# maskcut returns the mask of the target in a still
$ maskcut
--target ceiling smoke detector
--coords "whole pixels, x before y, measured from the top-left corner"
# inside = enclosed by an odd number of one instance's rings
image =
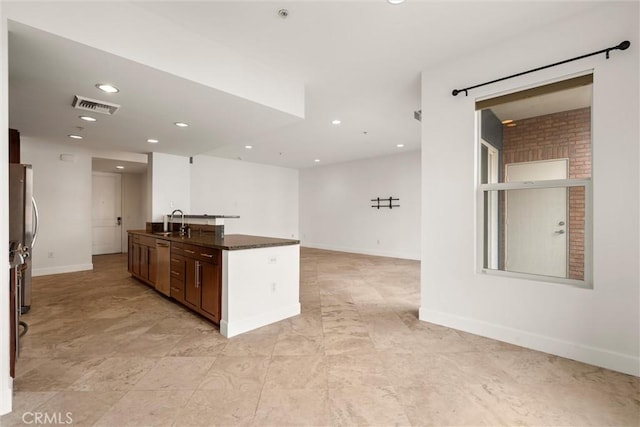
[[[284,19],[288,18],[289,12],[288,10],[283,8],[283,9],[278,10],[277,15]]]
[[[90,111],[103,114],[112,115],[116,113],[119,109],[120,105],[115,104],[104,101],[97,100],[81,96],[75,95],[72,104],[74,108],[82,110]]]

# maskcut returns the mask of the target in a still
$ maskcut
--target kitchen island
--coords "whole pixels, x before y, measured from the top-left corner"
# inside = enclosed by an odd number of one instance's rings
[[[222,335],[230,337],[300,314],[299,291],[299,240],[235,234],[228,235],[203,231],[192,232],[186,236],[175,232],[167,233],[134,230],[129,232],[129,272],[136,278],[148,284],[158,291],[218,324]]]

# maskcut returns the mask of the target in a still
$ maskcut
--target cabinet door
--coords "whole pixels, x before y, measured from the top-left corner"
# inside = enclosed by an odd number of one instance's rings
[[[185,257],[186,261],[185,266],[185,302],[199,310],[201,297],[200,291],[201,275],[201,262],[189,257]]]
[[[139,272],[140,277],[145,278],[143,279],[148,279],[149,272],[148,257],[148,248],[147,246],[139,245],[140,259],[140,274]]]
[[[155,247],[148,247],[148,279],[151,284],[155,287],[157,280],[157,251]]]
[[[133,273],[133,257],[134,259],[133,242],[132,237],[129,233],[128,236],[128,271],[129,273]]]
[[[204,313],[218,324],[220,320],[221,288],[221,273],[220,266],[209,262],[201,262],[201,308]]]
[[[132,247],[133,253],[133,263],[132,270],[134,275],[140,276],[141,272],[141,247],[138,243],[133,243]]]

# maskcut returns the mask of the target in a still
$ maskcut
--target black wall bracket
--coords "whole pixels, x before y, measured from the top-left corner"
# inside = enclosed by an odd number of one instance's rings
[[[400,205],[398,204],[393,204],[394,201],[399,201],[399,198],[395,198],[391,197],[387,198],[382,198],[378,197],[375,199],[371,199],[371,202],[375,202],[377,204],[372,204],[371,207],[379,209],[382,208],[387,208],[392,209],[395,207],[400,207]]]

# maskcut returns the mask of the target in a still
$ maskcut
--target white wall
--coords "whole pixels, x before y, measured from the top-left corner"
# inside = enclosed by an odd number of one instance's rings
[[[109,2],[107,8],[103,2],[61,2],[57,1],[33,2],[7,2],[3,11],[10,19],[149,66],[260,104],[300,117],[304,117],[304,82],[296,76],[287,75],[287,70],[274,70],[257,61],[245,57],[221,44],[199,36],[191,30],[147,10],[143,4],[133,4],[129,2]]]
[[[127,230],[145,229],[146,208],[145,204],[146,198],[146,173],[132,174],[126,173],[122,175],[122,215],[123,219],[122,226],[122,252],[128,252],[127,239],[128,239]]]
[[[38,239],[33,252],[33,276],[88,270],[92,269],[92,228],[91,209],[92,177],[92,157],[109,158],[128,161],[137,161],[146,160],[146,156],[127,153],[100,151],[87,149],[78,144],[55,144],[21,135],[21,162],[33,165],[34,183],[34,196],[38,204],[40,219]],[[73,161],[60,161],[60,154],[72,154]],[[53,252],[53,258],[48,257],[48,252]]]
[[[308,168],[300,171],[300,229],[302,246],[411,259],[420,259],[420,210],[421,206],[420,181],[421,159],[419,150],[400,154],[339,164]],[[400,199],[398,208],[371,208],[370,198],[391,196]]]
[[[196,156],[191,167],[191,205],[190,214],[213,214],[240,215],[240,219],[225,219],[225,234],[248,234],[284,238],[298,238],[298,171],[293,169],[271,166],[207,156]]]
[[[12,380],[9,374],[9,332],[10,328],[9,321],[9,292],[3,291],[0,296],[0,415],[10,412],[12,407]],[[4,14],[4,4],[0,1],[0,112],[0,129],[8,130],[8,115],[4,112],[8,112],[8,66],[7,23]],[[8,133],[4,130],[0,135],[0,180],[1,184],[0,189],[0,241],[5,243],[9,241],[8,225]],[[0,270],[5,271],[8,264],[8,251],[0,251]],[[4,273],[0,275],[0,289],[8,289],[9,275]]]
[[[27,137],[21,137],[21,162],[33,165],[33,193],[38,205],[39,215],[39,225],[37,242],[33,250],[33,272],[34,276],[92,269],[92,158],[88,151],[68,145],[51,144],[44,141],[37,141]],[[59,158],[62,153],[73,154],[74,161],[63,161]],[[53,258],[48,258],[48,252],[53,252]]]
[[[422,296],[421,319],[640,376],[639,241],[639,159],[638,2],[608,3],[587,14],[549,26],[441,66],[424,72],[422,76]],[[474,103],[476,99],[560,78],[590,69],[594,69],[593,118],[594,288],[590,290],[563,285],[484,275],[476,273],[476,215],[474,179],[476,171]],[[469,96],[451,96],[451,90],[615,45],[626,39],[632,41],[630,50],[612,52],[609,60],[600,55],[470,91]]]
[[[163,221],[163,215],[169,214],[175,209],[180,209],[186,214],[191,213],[190,208],[190,199],[191,177],[190,166],[188,157],[159,153],[150,153],[149,167],[151,168],[152,221],[160,222]]]

